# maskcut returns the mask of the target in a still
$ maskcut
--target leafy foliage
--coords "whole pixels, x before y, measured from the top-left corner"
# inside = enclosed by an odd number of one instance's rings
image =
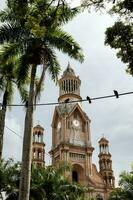
[[[112,48],[117,50],[117,57],[121,59],[122,61],[123,62],[127,64],[127,72],[133,75],[133,1],[131,0],[111,0],[113,1],[107,0],[83,0],[82,2],[82,6],[85,7],[89,8],[89,9],[93,7],[94,8],[97,10],[104,9],[106,9],[110,14],[114,14],[118,16],[118,18],[114,25],[111,27],[107,28],[106,33],[105,31],[106,36],[105,40],[105,44],[110,46]]]
[[[33,108],[33,104],[35,103],[38,96],[40,97],[40,92],[41,92],[46,70],[49,72],[53,80],[56,81],[61,67],[57,59],[55,49],[57,49],[71,57],[81,62],[82,62],[84,58],[82,51],[80,47],[74,39],[68,33],[64,32],[62,26],[79,13],[80,8],[71,8],[68,4],[63,2],[59,0],[57,5],[55,0],[32,0],[28,1],[24,0],[7,0],[7,9],[6,9],[0,13],[0,18],[3,23],[0,27],[0,44],[3,45],[7,44],[16,47],[16,49],[11,48],[11,54],[9,50],[10,57],[14,56],[17,57],[18,70],[17,71],[17,81],[18,87],[22,89],[21,84],[25,84],[30,72],[30,84],[29,88],[28,99],[26,102],[26,113],[24,133],[23,154],[23,158],[20,188],[20,200],[29,199],[30,172],[31,164],[31,158],[30,154],[32,137],[32,128]],[[37,83],[36,79],[36,73],[38,64],[42,67],[42,72]],[[24,90],[19,90],[22,92]],[[5,57],[9,55],[7,54]]]
[[[12,43],[17,48],[12,48],[16,54],[20,56],[19,60],[18,81],[19,86],[22,80],[28,75],[30,69],[30,65],[34,64],[38,65],[39,64],[45,65],[45,69],[48,69],[51,75],[53,80],[56,80],[60,70],[60,66],[57,60],[56,55],[54,48],[56,48],[62,52],[67,54],[71,57],[83,63],[83,56],[82,51],[80,47],[69,34],[63,31],[61,27],[62,26],[72,19],[81,11],[81,7],[72,8],[66,3],[61,3],[61,0],[56,6],[56,1],[44,0],[46,1],[38,0],[33,0],[28,3],[25,1],[21,1],[22,6],[19,1],[11,0],[7,1],[8,8],[0,12],[0,18],[3,23],[0,29],[0,43],[2,44],[6,42]],[[41,89],[39,85],[37,89]],[[22,12],[22,8],[24,9]]]
[[[86,189],[74,183],[70,183],[64,175],[66,171],[70,170],[70,166],[68,165],[64,165],[64,164],[57,167],[49,166],[45,168],[42,167],[32,166],[31,184],[30,195],[30,200],[45,200],[43,199],[50,200],[84,200],[84,196]],[[3,159],[0,163],[0,193],[4,191],[5,193],[6,191],[6,200],[17,200],[18,196],[18,188],[20,176],[20,171],[21,167],[20,163],[16,163],[15,164],[13,160],[4,161]]]
[[[112,7],[111,12],[112,13],[116,14],[114,13],[116,13],[122,17],[126,18],[127,19],[132,20],[133,16],[133,1],[131,0],[120,0],[118,1],[119,0],[115,1],[116,4]]]
[[[18,88],[23,102],[25,102],[27,99],[28,93],[27,95],[27,90],[26,85],[22,84],[21,84],[20,88],[17,84],[17,78],[18,64],[19,52],[16,52],[17,46],[16,44],[9,44],[11,45],[5,44],[7,45],[3,45],[0,51],[0,83],[1,81],[0,89],[0,93],[1,95],[5,93],[6,93],[6,105],[3,106],[6,106],[12,102],[13,95],[14,93],[14,88],[16,84]],[[28,77],[25,81],[25,82],[28,81]]]
[[[90,8],[92,7],[96,9],[97,10],[101,9],[105,9],[108,10],[108,8],[111,12],[112,13],[117,13],[122,16],[129,15],[130,15],[131,19],[132,18],[133,6],[133,1],[131,0],[82,0],[82,4],[81,5],[85,7]]]
[[[18,163],[13,163],[15,162],[11,159],[10,159],[7,161],[1,160],[0,163],[0,193],[1,193],[6,191],[7,197],[10,193],[14,193],[19,184],[20,167],[20,164]]]
[[[132,200],[133,198],[133,173],[131,172],[127,172],[125,171],[121,173],[120,177],[119,186],[121,187],[114,189],[114,190],[110,195],[109,200]]]
[[[126,25],[122,22],[116,22],[113,26],[107,29],[106,32],[105,44],[110,45],[110,47],[118,50],[117,56],[125,63],[127,63],[128,69],[127,67],[127,72],[128,72],[133,75],[133,26],[132,24],[128,25]]]

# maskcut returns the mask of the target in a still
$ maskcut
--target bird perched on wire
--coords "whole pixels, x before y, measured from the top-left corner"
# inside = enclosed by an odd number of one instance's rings
[[[92,103],[91,99],[88,95],[86,98],[90,104],[91,103]]]
[[[116,98],[120,98],[119,97],[118,91],[114,90],[113,91]]]

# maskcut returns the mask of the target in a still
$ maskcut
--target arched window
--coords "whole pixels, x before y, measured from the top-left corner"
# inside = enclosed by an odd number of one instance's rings
[[[97,194],[96,199],[97,200],[103,200],[103,198],[101,194]]]
[[[78,182],[78,175],[77,171],[72,171],[72,181],[74,182]]]

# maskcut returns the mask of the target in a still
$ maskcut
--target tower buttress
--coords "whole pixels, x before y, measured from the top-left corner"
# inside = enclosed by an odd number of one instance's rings
[[[105,138],[104,137],[100,139],[99,144],[99,148],[100,152],[98,156],[99,158],[99,163],[100,173],[102,176],[104,180],[107,187],[108,188],[110,189],[115,187],[115,179],[113,173],[112,167],[112,163],[111,154],[109,152],[109,141]]]
[[[44,128],[39,125],[38,125],[34,127],[33,130],[33,137],[32,152],[32,161],[35,165],[40,166],[44,166],[45,162],[45,145],[43,141],[44,129]]]

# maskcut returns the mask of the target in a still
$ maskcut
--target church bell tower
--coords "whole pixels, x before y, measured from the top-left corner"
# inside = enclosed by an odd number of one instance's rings
[[[45,162],[45,145],[43,141],[44,129],[44,128],[39,125],[38,125],[34,127],[33,130],[33,136],[32,151],[32,161],[35,165],[40,166],[44,166]]]
[[[109,151],[109,141],[105,138],[104,137],[100,139],[99,144],[100,153],[99,154],[99,163],[100,173],[102,176],[105,182],[108,189],[114,188],[115,186],[115,179],[113,173],[112,166],[112,162],[111,155]]]
[[[55,107],[52,124],[52,148],[50,152],[52,159],[52,164],[57,165],[61,162],[65,162],[70,163],[72,167],[72,171],[69,175],[70,180],[83,184],[83,185],[88,183],[88,179],[92,176],[92,153],[94,149],[91,144],[90,122],[89,118],[83,110],[80,103],[82,99],[80,95],[80,88],[81,82],[78,76],[76,76],[74,71],[69,64],[68,65],[61,78],[59,81],[59,99],[58,97],[59,106]]]
[[[64,72],[60,80],[59,81],[59,96],[58,100],[59,102],[63,102],[68,100],[72,101],[77,100],[81,100],[80,92],[80,88],[81,82],[78,76],[76,76],[74,71],[71,67],[69,62],[67,68]]]

